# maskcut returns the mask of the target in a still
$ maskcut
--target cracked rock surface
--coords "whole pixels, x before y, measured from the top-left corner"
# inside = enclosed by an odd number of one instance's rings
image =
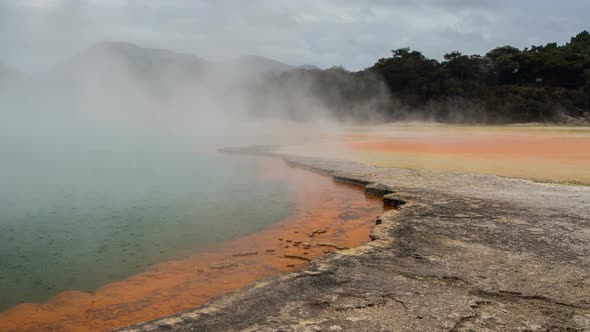
[[[244,289],[213,299],[203,306],[171,316],[125,328],[119,331],[480,331],[590,331],[590,187],[563,186],[537,183],[488,175],[460,174],[378,168],[349,162],[288,156],[281,156],[289,162],[333,173],[336,180],[367,186],[370,194],[384,194],[390,204],[399,205],[398,209],[388,211],[378,218],[370,236],[372,241],[361,247],[336,252],[313,260],[307,270],[285,274],[257,282]]]

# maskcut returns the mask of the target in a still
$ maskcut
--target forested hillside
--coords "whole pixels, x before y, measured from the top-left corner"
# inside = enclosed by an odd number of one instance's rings
[[[590,33],[584,30],[564,45],[553,43],[520,49],[509,46],[498,47],[483,55],[465,55],[458,52],[447,53],[442,61],[425,57],[421,52],[404,48],[393,50],[390,57],[381,59],[365,70],[352,73],[338,66],[327,70],[295,70],[270,79],[257,88],[254,109],[267,109],[260,105],[260,97],[270,93],[281,95],[287,103],[302,97],[318,99],[331,114],[341,119],[364,120],[433,120],[443,122],[493,123],[544,122],[560,122],[579,124],[590,121]],[[288,104],[289,114],[293,117],[309,117],[314,110],[302,110],[298,101],[295,105]]]

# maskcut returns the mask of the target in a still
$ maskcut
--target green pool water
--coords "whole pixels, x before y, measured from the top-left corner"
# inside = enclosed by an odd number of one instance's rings
[[[190,148],[172,150],[161,145],[155,148],[85,149],[60,149],[29,151],[21,147],[0,153],[1,170],[0,175],[0,311],[22,302],[43,302],[63,290],[90,290],[139,272],[156,263],[186,256],[207,245],[259,230],[287,216],[290,210],[286,185],[279,181],[260,177],[261,158],[228,156],[214,153],[202,154]]]

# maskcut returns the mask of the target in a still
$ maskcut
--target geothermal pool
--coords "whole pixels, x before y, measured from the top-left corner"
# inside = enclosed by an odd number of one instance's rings
[[[59,151],[30,161],[27,156],[14,154],[4,161],[10,163],[2,176],[0,230],[0,330],[98,331],[124,326],[196,306],[215,296],[240,288],[255,280],[307,266],[307,261],[296,257],[315,257],[336,250],[318,243],[332,243],[346,248],[366,243],[375,218],[384,209],[379,198],[367,196],[359,188],[333,182],[331,177],[292,167],[275,158],[232,156],[208,152],[184,151],[156,152],[152,150],[114,156],[112,151],[72,154],[60,156]],[[326,231],[310,237],[314,230]]]
[[[142,271],[154,263],[181,257],[207,245],[259,230],[289,215],[291,206],[286,185],[277,179],[270,179],[259,173],[260,160],[253,158],[231,158],[219,155],[182,152],[140,152],[116,155],[102,152],[72,154],[70,150],[67,156],[60,156],[58,151],[46,156],[4,156],[0,178],[0,292],[0,311],[22,302],[43,302],[59,292],[72,289],[89,291],[108,283]]]

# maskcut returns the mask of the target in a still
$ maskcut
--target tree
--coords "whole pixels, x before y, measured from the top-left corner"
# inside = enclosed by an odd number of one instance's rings
[[[337,67],[321,71],[296,71],[285,73],[266,88],[270,91],[280,90],[281,95],[290,96],[294,103],[302,100],[302,95],[294,95],[292,91],[303,91],[303,98],[316,98],[340,119],[372,120],[375,114],[385,115],[389,119],[399,119],[403,115],[414,119],[420,117],[450,122],[467,120],[494,123],[506,123],[528,121],[551,121],[557,119],[559,114],[564,113],[577,118],[590,111],[590,33],[583,31],[575,36],[566,44],[549,43],[520,50],[511,46],[498,47],[489,51],[484,56],[463,54],[457,51],[446,53],[442,62],[426,57],[420,52],[406,47],[392,50],[389,57],[379,59],[373,66],[358,72],[353,72]],[[289,107],[290,114],[297,115],[297,107]],[[258,95],[254,100],[265,100]]]

